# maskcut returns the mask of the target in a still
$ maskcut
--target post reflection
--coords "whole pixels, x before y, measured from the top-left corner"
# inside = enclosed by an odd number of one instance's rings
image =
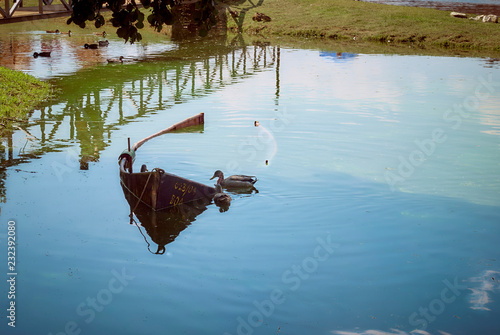
[[[131,64],[105,65],[83,69],[75,75],[62,77],[53,82],[65,92],[34,111],[27,122],[20,125],[21,130],[4,130],[1,136],[0,147],[0,200],[5,203],[7,196],[5,182],[8,168],[41,157],[46,153],[69,149],[78,153],[80,170],[92,169],[92,164],[98,162],[103,151],[110,145],[113,132],[126,125],[163,110],[173,109],[176,105],[211,94],[266,69],[276,69],[276,105],[279,97],[279,46],[271,46],[267,43],[257,43],[249,46],[240,38],[228,43],[191,43],[179,44],[177,48],[161,54],[153,59],[146,59]],[[33,141],[18,140],[27,133],[32,135],[37,139]],[[11,50],[11,56],[15,57],[17,51]]]

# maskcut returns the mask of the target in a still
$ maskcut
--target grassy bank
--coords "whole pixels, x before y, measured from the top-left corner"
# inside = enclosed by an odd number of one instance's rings
[[[483,56],[500,57],[500,23],[486,23],[465,19],[452,18],[449,12],[425,8],[394,6],[351,0],[264,0],[262,5],[247,11],[243,21],[242,30],[253,39],[261,39],[271,40],[276,37],[285,38],[292,44],[294,40],[300,45],[305,39],[323,41],[322,43],[336,44],[340,43],[348,49],[372,50],[378,53],[420,53],[441,55],[458,54],[473,56]],[[66,25],[67,16],[55,19],[34,21],[30,24],[16,24],[0,26],[0,32],[15,29],[15,31],[30,30],[51,30],[58,29],[62,31],[72,30],[76,35],[106,30],[110,36],[116,36],[116,30],[108,21],[104,27],[96,30],[91,21],[83,30],[74,24]],[[170,27],[159,33],[148,27],[141,30],[144,41],[149,42],[164,39]],[[264,13],[272,18],[272,22],[256,22],[251,19],[255,12]],[[229,7],[239,11],[251,5],[247,0],[239,6]],[[229,15],[229,29],[236,30],[237,25]],[[105,12],[105,17],[110,18],[110,12]],[[487,13],[468,13],[473,14],[489,14]]]
[[[485,51],[494,54],[500,54],[500,24],[486,23],[465,19],[452,18],[450,12],[424,8],[394,6],[350,0],[265,0],[261,6],[250,10],[246,14],[242,28],[244,33],[268,36],[295,36],[349,41],[353,43],[366,42],[375,42],[419,48],[437,48],[444,49]],[[255,12],[261,12],[271,17],[271,22],[261,22],[251,21]],[[234,21],[230,20],[230,25],[234,30],[237,26]],[[246,6],[233,7],[240,11]]]
[[[0,118],[2,121],[6,119],[24,119],[35,107],[49,96],[50,88],[48,84],[37,79],[32,76],[16,71],[0,67]]]

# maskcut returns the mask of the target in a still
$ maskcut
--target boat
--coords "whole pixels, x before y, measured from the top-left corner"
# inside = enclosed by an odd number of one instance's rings
[[[175,206],[203,199],[211,201],[216,192],[215,188],[169,173],[160,168],[156,168],[151,171],[147,171],[144,164],[140,172],[133,172],[133,164],[135,160],[136,152],[144,143],[153,138],[167,133],[194,126],[199,126],[204,124],[204,113],[200,113],[183,121],[179,122],[136,143],[131,147],[129,138],[128,141],[128,148],[122,152],[119,157],[120,175],[120,182],[126,197],[129,203],[136,203],[135,208],[141,203],[154,211],[160,211]],[[133,207],[131,212],[135,212]]]

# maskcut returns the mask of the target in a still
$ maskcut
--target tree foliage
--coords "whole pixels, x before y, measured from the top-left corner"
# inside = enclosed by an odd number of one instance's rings
[[[106,8],[112,11],[112,17],[110,21],[113,26],[117,28],[116,34],[127,42],[133,43],[142,39],[139,30],[143,28],[145,16],[141,11],[135,0],[126,1],[124,0],[72,0],[72,7],[73,11],[70,18],[68,19],[67,24],[73,23],[85,29],[87,22],[94,22],[95,28],[100,28],[105,24],[105,20],[101,13],[102,8]],[[158,31],[161,31],[164,25],[172,25],[178,14],[176,10],[179,6],[188,4],[190,2],[183,0],[140,0],[140,4],[151,13],[147,17],[147,22]],[[213,0],[193,0],[194,6],[194,11],[192,14],[193,21],[200,35],[203,36],[216,24],[216,8]]]

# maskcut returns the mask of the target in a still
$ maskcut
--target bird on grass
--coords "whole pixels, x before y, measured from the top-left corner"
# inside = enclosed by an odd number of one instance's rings
[[[107,59],[107,62],[110,63],[123,63],[123,61],[124,57],[122,56],[118,57],[120,58],[113,58]]]
[[[246,189],[253,188],[255,183],[257,182],[257,178],[255,176],[237,175],[233,175],[228,177],[224,179],[224,173],[220,170],[216,170],[213,176],[210,180],[214,179],[214,178],[218,177],[217,184],[219,184],[223,187],[229,189]]]
[[[238,18],[239,14],[239,12],[235,10],[232,10],[228,8],[228,10],[230,14],[234,19]]]

